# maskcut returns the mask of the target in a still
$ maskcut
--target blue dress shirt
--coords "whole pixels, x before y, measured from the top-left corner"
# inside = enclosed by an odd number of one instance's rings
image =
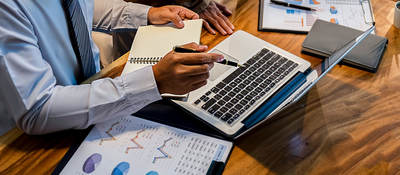
[[[60,0],[1,0],[0,5],[0,123],[0,135],[15,124],[27,133],[32,134],[40,134],[73,128],[77,129],[86,128],[93,124],[128,115],[161,98],[156,85],[151,66],[114,79],[107,78],[95,81],[91,84],[77,85],[77,79],[80,69],[70,41],[66,19]],[[117,29],[130,29],[147,24],[147,14],[150,7],[132,3],[127,3],[121,0],[79,0],[90,33],[92,28],[101,30],[110,31]],[[100,71],[99,51],[92,40],[91,44],[97,71]]]

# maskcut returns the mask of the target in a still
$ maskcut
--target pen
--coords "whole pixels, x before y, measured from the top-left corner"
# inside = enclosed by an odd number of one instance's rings
[[[173,50],[176,52],[183,53],[199,53],[199,51],[191,49],[185,48],[179,46],[175,46]],[[224,60],[220,62],[216,62],[218,63],[231,66],[238,67],[246,67],[238,63],[224,59]]]
[[[271,0],[271,3],[273,3],[277,5],[281,5],[283,6],[295,8],[305,10],[312,11],[316,11],[316,9],[309,7],[299,5],[295,4],[293,4],[285,2],[278,0]]]

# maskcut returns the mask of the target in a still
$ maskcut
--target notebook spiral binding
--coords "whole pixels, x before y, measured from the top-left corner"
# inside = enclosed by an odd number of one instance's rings
[[[140,57],[138,58],[130,58],[129,61],[131,64],[155,64],[159,62],[162,57]]]

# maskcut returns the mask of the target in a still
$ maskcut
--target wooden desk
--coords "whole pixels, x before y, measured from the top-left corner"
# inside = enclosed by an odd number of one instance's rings
[[[276,119],[263,125],[244,137],[237,140],[224,174],[394,174],[398,174],[400,170],[400,30],[392,27],[394,1],[388,0],[372,0],[377,26],[377,34],[389,38],[389,44],[378,72],[374,74],[343,66],[334,68],[296,107],[282,114]],[[52,171],[75,140],[75,136],[81,134],[81,131],[67,131],[44,136],[29,136],[16,129],[0,138],[0,174],[48,174]],[[306,35],[285,33],[257,32],[257,26],[258,0],[250,0],[239,3],[231,19],[237,28],[252,34],[308,60],[315,64],[321,60],[300,53],[301,44]],[[121,70],[127,58],[127,54],[101,72],[98,77],[110,76],[115,78]],[[215,36],[203,32],[201,42],[212,47],[227,37],[219,35]]]

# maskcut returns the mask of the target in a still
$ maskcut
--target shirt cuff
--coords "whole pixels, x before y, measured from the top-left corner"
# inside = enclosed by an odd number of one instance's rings
[[[147,66],[145,67],[121,76],[121,78],[125,92],[129,101],[137,101],[137,99],[129,99],[132,98],[137,98],[139,93],[141,98],[142,103],[149,104],[155,101],[161,100],[162,98],[157,87],[155,79],[153,73],[152,66]]]
[[[212,0],[202,0],[201,2],[193,7],[192,8],[193,11],[197,13],[200,13],[206,9],[209,5],[211,1]]]
[[[143,26],[148,25],[148,12],[151,7],[151,6],[144,5],[135,3],[126,3],[126,6],[121,14],[114,16],[115,20],[119,20],[119,25],[118,25],[113,28],[117,30],[120,29],[136,29],[140,26]]]

